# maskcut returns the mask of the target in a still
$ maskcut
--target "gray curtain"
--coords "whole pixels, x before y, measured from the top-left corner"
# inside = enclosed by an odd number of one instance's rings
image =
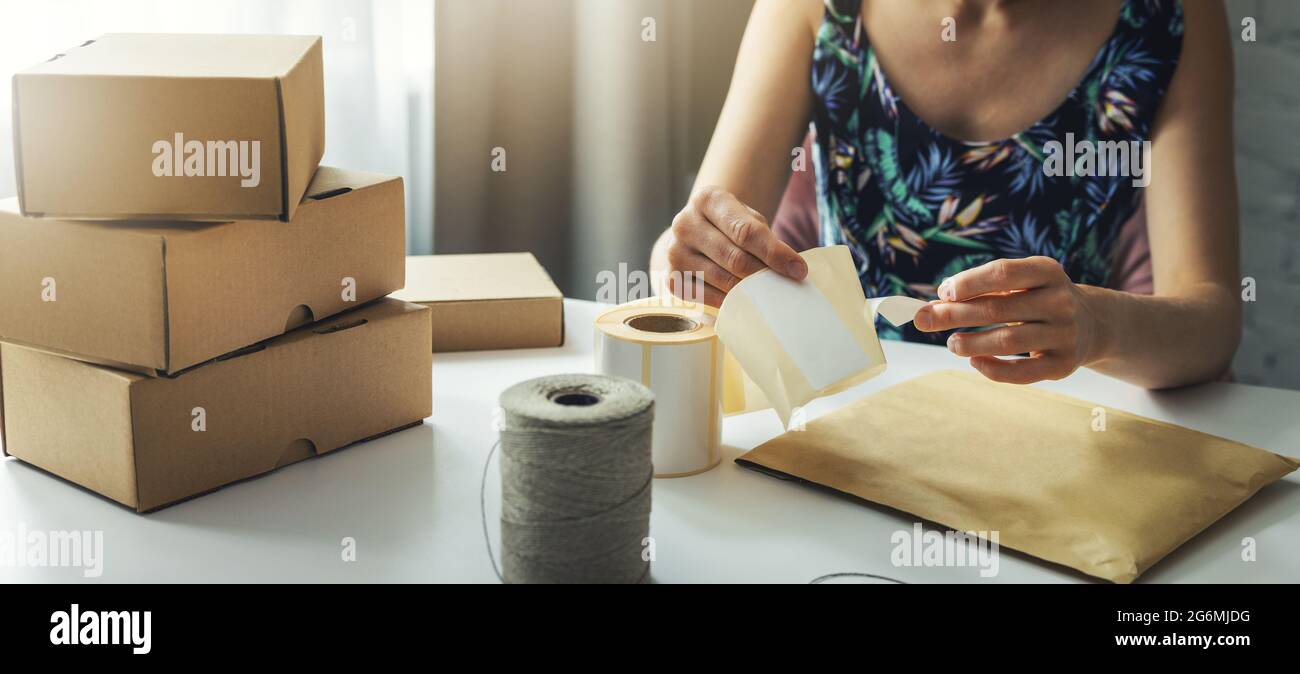
[[[434,251],[441,253],[528,250],[534,252],[569,297],[592,298],[598,271],[646,267],[651,244],[685,200],[720,109],[752,0],[438,0],[436,7]],[[506,171],[492,171],[493,148],[505,149]],[[654,42],[643,41],[646,18],[654,19]]]

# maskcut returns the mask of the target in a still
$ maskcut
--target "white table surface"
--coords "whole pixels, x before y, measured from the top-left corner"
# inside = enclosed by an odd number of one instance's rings
[[[0,530],[101,530],[104,542],[103,577],[86,580],[77,568],[0,567],[1,582],[496,582],[483,541],[479,482],[495,433],[491,424],[498,394],[513,383],[545,374],[592,371],[593,303],[567,300],[567,343],[563,348],[434,355],[434,415],[419,427],[305,462],[148,515],[140,514],[9,458],[0,463]],[[726,460],[707,474],[654,482],[652,528],[657,550],[651,574],[656,582],[807,582],[822,575],[843,572],[876,573],[909,582],[1081,582],[1086,576],[1003,549],[998,576],[984,580],[973,567],[895,568],[890,564],[891,533],[912,528],[911,516],[739,468],[730,459],[782,432],[776,414],[770,410],[726,419],[723,431]],[[1300,455],[1300,392],[1221,383],[1155,394],[1085,370],[1063,381],[1039,384],[1045,388],[1233,439],[1292,456]],[[1294,474],[1267,489],[1175,552],[1141,578],[1146,582],[1300,582],[1300,477]],[[889,341],[884,345],[890,368],[875,380],[807,407],[809,420],[878,389],[933,370],[969,367],[942,348]],[[486,493],[493,543],[498,551],[499,480],[494,458]],[[341,542],[346,536],[356,540],[356,561],[343,562]],[[1241,561],[1244,537],[1256,539],[1256,562]]]

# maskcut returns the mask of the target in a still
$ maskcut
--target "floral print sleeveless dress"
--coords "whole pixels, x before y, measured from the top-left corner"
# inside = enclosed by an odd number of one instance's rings
[[[1003,140],[975,143],[950,138],[921,121],[892,90],[861,25],[860,0],[828,0],[816,42],[812,74],[814,95],[814,147],[821,245],[849,245],[867,297],[903,294],[930,300],[944,278],[995,259],[1042,255],[1058,259],[1074,282],[1106,286],[1119,227],[1141,206],[1142,190],[1129,175],[1083,176],[1073,171],[1043,171],[1052,140],[1064,145],[1071,133],[1074,141],[1150,141],[1156,111],[1175,72],[1182,42],[1182,8],[1178,0],[1126,0],[1113,31],[1093,59],[1080,82],[1056,110],[1019,133]],[[902,331],[880,322],[881,336],[942,344],[947,334],[923,334],[909,325]]]

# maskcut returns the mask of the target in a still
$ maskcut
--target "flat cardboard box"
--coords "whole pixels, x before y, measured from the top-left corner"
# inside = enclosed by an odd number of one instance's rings
[[[432,360],[427,309],[403,302],[383,299],[170,378],[149,378],[6,343],[1,351],[8,454],[144,513],[271,470],[413,425],[430,416],[432,404]],[[199,407],[206,428],[196,431]]]
[[[274,225],[248,220],[225,223],[94,222],[24,218],[13,200],[0,201],[0,339],[142,373],[169,374],[383,296],[404,286],[405,226],[402,178],[321,167],[292,221]],[[347,279],[355,283],[355,300],[345,295]]]
[[[242,35],[108,34],[87,42],[13,76],[14,145],[18,192],[25,215],[85,218],[195,220],[266,219],[291,220],[323,155],[325,129],[321,38],[317,36]]]
[[[564,340],[563,296],[546,272],[530,252],[496,254],[412,256],[406,260],[406,288],[393,296],[430,307],[433,324],[433,352],[549,347],[561,346]]]

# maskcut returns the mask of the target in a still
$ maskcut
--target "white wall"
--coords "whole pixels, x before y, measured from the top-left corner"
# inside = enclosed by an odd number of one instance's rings
[[[1256,279],[1258,293],[1256,302],[1245,304],[1243,341],[1234,364],[1235,377],[1242,382],[1300,389],[1300,3],[1293,0],[1229,0],[1228,5],[1236,63],[1236,131],[1238,184],[1240,192],[1242,236],[1242,274]],[[1255,18],[1258,38],[1254,43],[1241,41],[1242,19],[1247,16]]]

